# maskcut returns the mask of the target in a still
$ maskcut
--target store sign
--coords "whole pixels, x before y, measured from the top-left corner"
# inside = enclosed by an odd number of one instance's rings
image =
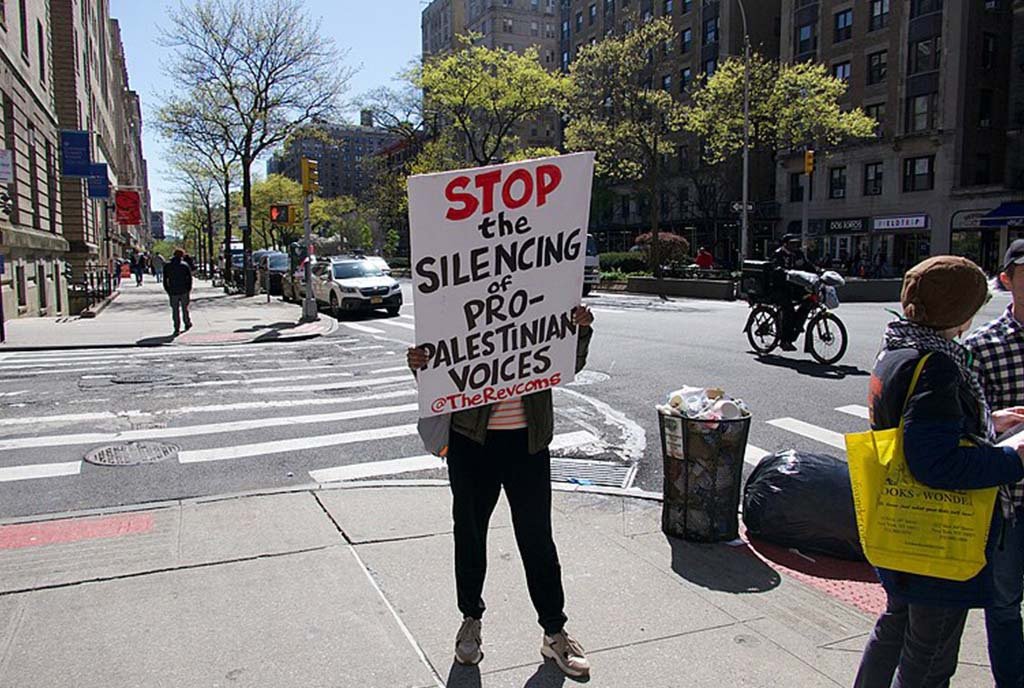
[[[90,177],[91,167],[89,136],[88,131],[60,131],[61,163],[62,175],[68,177],[77,177],[86,178]]]
[[[845,234],[864,233],[868,232],[869,222],[869,218],[846,218],[842,219],[830,219],[827,223],[827,234]]]
[[[911,229],[928,229],[928,215],[913,215],[899,217],[875,218],[873,226],[874,231],[885,231]]]

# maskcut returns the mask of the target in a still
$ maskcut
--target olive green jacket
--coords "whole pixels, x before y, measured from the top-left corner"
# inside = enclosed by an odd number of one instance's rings
[[[528,450],[530,454],[538,453],[550,444],[554,433],[554,415],[551,389],[523,396],[524,409],[527,421],[528,439]],[[451,417],[451,429],[481,445],[485,442],[488,425],[493,405],[487,405],[453,413]],[[593,331],[591,327],[580,327],[578,331],[576,363],[575,369],[577,373],[585,367]]]

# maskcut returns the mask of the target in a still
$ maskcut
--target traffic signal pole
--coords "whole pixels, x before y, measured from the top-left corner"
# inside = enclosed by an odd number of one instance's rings
[[[306,249],[306,257],[304,273],[305,295],[303,306],[302,322],[312,322],[318,320],[318,314],[316,302],[312,289],[312,268],[313,252],[311,232],[310,205],[310,193],[303,193],[304,228]]]

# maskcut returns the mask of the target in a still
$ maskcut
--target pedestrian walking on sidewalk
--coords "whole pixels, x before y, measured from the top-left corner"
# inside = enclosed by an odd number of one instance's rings
[[[158,283],[162,283],[164,267],[166,262],[164,258],[160,254],[156,253],[152,257],[152,264],[155,277]]]
[[[905,317],[889,324],[869,385],[870,418],[873,430],[896,429],[903,420],[903,449],[907,465],[916,480],[935,489],[962,490],[1003,486],[1024,479],[1024,446],[996,448],[989,441],[995,437],[993,423],[1004,424],[1006,419],[991,414],[982,389],[971,367],[969,351],[955,340],[970,328],[973,318],[989,298],[985,275],[973,262],[958,256],[935,256],[909,270],[904,279],[901,299]],[[1004,510],[1009,504],[1007,490],[1002,490],[993,512],[986,555],[989,562],[974,579],[955,581],[878,568],[878,575],[887,594],[887,606],[870,635],[855,683],[855,688],[945,688],[956,670],[960,642],[969,608],[985,608],[993,603],[993,555],[1002,531]],[[911,390],[912,378],[922,358],[928,355],[915,388]]]
[[[133,268],[137,286],[142,286],[143,282],[143,278],[146,268],[146,260],[145,255],[141,253],[137,255]]]
[[[481,620],[485,610],[482,594],[487,563],[486,542],[489,521],[503,487],[509,503],[515,536],[526,573],[528,590],[543,631],[541,654],[552,659],[565,674],[575,677],[589,676],[590,666],[581,645],[565,631],[564,595],[560,566],[552,532],[552,501],[549,445],[553,437],[554,417],[551,390],[547,390],[516,399],[452,413],[447,460],[453,507],[457,601],[463,620],[455,639],[455,662],[473,666],[482,660]],[[576,369],[581,370],[586,363],[592,332],[593,315],[587,307],[579,306],[573,310],[573,320],[578,327]],[[414,374],[429,363],[425,348],[409,348],[407,361]]]
[[[993,415],[1007,417],[997,424],[997,431],[1021,422],[1024,411],[1024,277],[1024,239],[1012,242],[1004,257],[1003,266],[997,281],[1000,289],[1011,292],[1011,304],[999,317],[981,326],[965,339],[964,345],[974,356],[974,368],[991,408],[1006,409]],[[985,612],[990,663],[996,688],[1019,688],[1024,685],[1024,628],[1022,624],[1021,605],[1024,594],[1024,483],[1017,483],[1010,488],[1012,511],[1004,526],[1002,540],[991,561],[994,578],[994,600]]]
[[[184,253],[183,249],[175,249],[171,261],[165,266],[163,274],[163,286],[169,296],[175,336],[180,335],[182,319],[186,331],[192,328],[192,323],[189,311],[190,294],[192,287],[192,272],[188,265],[183,261]]]

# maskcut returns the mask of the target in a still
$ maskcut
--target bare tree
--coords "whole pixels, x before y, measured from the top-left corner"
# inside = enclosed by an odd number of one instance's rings
[[[214,130],[219,131],[226,148],[238,158],[242,173],[242,203],[249,221],[243,229],[243,239],[246,295],[256,293],[251,261],[251,166],[260,156],[284,143],[295,129],[337,116],[341,98],[354,71],[341,63],[345,55],[310,16],[300,0],[196,0],[192,4],[182,1],[169,18],[170,25],[162,34],[163,43],[176,51],[166,70],[184,95],[167,104],[187,107],[189,100],[213,106],[199,108]]]
[[[214,228],[215,194],[219,191],[220,181],[217,170],[211,168],[204,160],[195,158],[191,149],[179,145],[172,149],[170,157],[170,164],[179,181],[182,196],[187,197],[190,206],[197,209],[201,216],[203,228],[202,235],[207,240],[197,247],[198,259],[204,255],[211,275],[214,268],[214,247],[213,242]]]

